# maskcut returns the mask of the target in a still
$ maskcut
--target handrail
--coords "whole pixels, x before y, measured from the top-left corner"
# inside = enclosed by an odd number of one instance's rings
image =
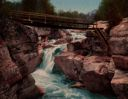
[[[44,26],[49,27],[60,28],[75,29],[94,29],[94,26],[95,28],[97,24],[92,23],[88,22],[87,21],[87,20],[79,18],[72,18],[59,16],[46,14],[32,12],[18,11],[9,11],[8,16],[10,19],[21,22],[21,23],[29,25]]]
[[[44,14],[32,12],[18,11],[10,11],[9,14],[9,16],[13,16],[11,17],[16,16],[23,16],[23,17],[27,16],[25,17],[30,16],[32,18],[37,18],[41,19],[44,18],[49,19],[53,19],[60,20],[68,22],[69,21],[75,22],[81,24],[93,24],[91,23],[87,23],[85,19],[77,18],[73,18],[58,16],[54,15]]]

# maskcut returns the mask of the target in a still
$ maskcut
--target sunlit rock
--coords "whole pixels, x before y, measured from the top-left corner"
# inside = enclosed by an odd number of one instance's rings
[[[111,87],[111,83],[110,83],[112,78],[114,74],[115,67],[114,66],[113,61],[111,61],[111,58],[104,56],[96,56],[84,57],[80,55],[72,54],[74,53],[70,53],[66,52],[68,53],[63,53],[55,58],[55,62],[57,65],[66,75],[68,77],[71,79],[82,82],[84,87],[89,90],[93,92],[99,92],[99,93],[112,91]]]
[[[96,24],[95,28],[101,28],[105,30],[107,30],[109,27],[109,22],[107,21],[103,21],[101,20],[94,23],[95,24]]]
[[[114,91],[118,97],[118,99],[127,99],[128,97],[128,72],[126,71],[124,71],[116,69],[114,76],[111,82],[112,86],[112,87]]]
[[[119,24],[120,25],[115,26],[110,32],[110,36],[109,43],[111,50],[112,57],[115,64],[116,70],[113,78],[111,82],[112,87],[114,91],[118,98],[119,99],[127,99],[128,95],[128,22],[127,18],[123,19]]]
[[[123,55],[128,55],[128,51],[127,53],[128,47],[128,21],[126,20],[127,21],[123,21],[118,25],[113,28],[110,33],[110,38],[109,43],[111,50],[112,54]]]

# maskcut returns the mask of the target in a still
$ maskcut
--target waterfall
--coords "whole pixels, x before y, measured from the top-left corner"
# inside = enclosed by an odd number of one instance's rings
[[[50,71],[51,73],[54,65],[54,57],[62,52],[65,47],[66,49],[66,44],[61,44],[63,45],[55,45],[55,46],[44,50],[43,57],[43,61],[40,66],[40,68],[43,68],[44,70],[45,71],[50,73]]]

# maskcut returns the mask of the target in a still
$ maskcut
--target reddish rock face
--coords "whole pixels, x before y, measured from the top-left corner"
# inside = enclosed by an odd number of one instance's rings
[[[128,21],[124,21],[126,22],[122,21],[121,23],[113,28],[110,33],[110,37],[109,44],[111,48],[112,54],[121,55],[128,55]]]
[[[117,69],[115,72],[114,76],[111,82],[112,87],[114,91],[118,97],[118,99],[127,99],[128,97],[128,72],[123,72],[125,71],[119,70]]]
[[[117,55],[128,55],[128,37],[111,37],[109,41],[109,43],[111,50],[112,54]]]
[[[114,74],[114,66],[111,61],[110,63],[110,59],[109,57],[97,56],[84,57],[80,55],[76,55],[72,53],[68,53],[68,52],[60,55],[55,58],[55,62],[60,69],[71,79],[82,82],[83,86],[87,89],[94,92],[98,92],[101,93],[109,90],[109,91],[113,89],[111,89],[111,85],[110,83],[112,78]]]
[[[114,61],[116,69],[114,76],[111,82],[112,87],[115,93],[118,97],[118,99],[128,99],[128,20],[124,19],[126,20],[124,20],[118,25],[113,28],[110,33],[110,37],[109,44],[111,48],[113,61]]]
[[[36,92],[37,92],[38,88],[36,88],[34,79],[30,76],[27,76],[34,71],[36,67],[39,63],[40,58],[37,54],[37,50],[36,46],[37,42],[37,37],[36,32],[33,31],[27,27],[15,22],[8,20],[4,20],[0,21],[0,99],[32,99],[26,97],[32,97],[38,93],[33,93]],[[25,98],[20,98],[21,96]]]
[[[83,69],[81,71],[80,77],[82,80],[84,84],[87,89],[92,91],[93,92],[101,92],[101,94],[103,90],[104,92],[109,90],[109,91],[111,90],[110,83],[111,80],[114,74],[114,63],[113,65],[111,61],[110,63],[110,59],[109,57],[101,56],[91,56],[89,57],[85,57],[84,62]]]
[[[120,24],[116,26],[111,30],[110,35],[112,37],[127,37],[128,35],[128,20],[126,21],[124,21],[120,22]]]
[[[79,55],[75,55],[74,53],[64,53],[60,55],[55,58],[55,64],[56,62],[57,66],[59,66],[59,67],[66,75],[67,76],[71,79],[76,80],[80,81],[79,80],[79,73],[83,65],[83,60],[84,58],[83,57]]]

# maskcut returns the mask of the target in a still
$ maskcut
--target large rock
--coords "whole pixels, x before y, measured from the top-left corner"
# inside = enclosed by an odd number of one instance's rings
[[[80,72],[83,65],[83,61],[84,57],[80,55],[76,55],[73,53],[64,53],[60,55],[55,57],[55,64],[56,62],[57,66],[59,66],[59,67],[66,75],[67,76],[71,79],[79,81],[79,72]]]
[[[23,98],[21,99],[31,99],[25,97],[33,97],[37,95],[37,91],[39,96],[39,93],[38,88],[36,88],[34,79],[30,76],[27,76],[35,70],[36,66],[40,63],[41,57],[41,55],[38,55],[37,52],[37,37],[38,39],[36,32],[31,30],[31,29],[21,24],[8,20],[5,19],[5,20],[0,21],[0,99],[18,99],[22,96]],[[36,99],[35,97],[34,99]]]
[[[0,50],[0,62],[1,60],[0,65],[0,79],[1,77],[0,83],[7,84],[4,86],[8,85],[6,86],[10,86],[19,80],[22,79],[22,76],[18,67],[12,60],[8,49],[6,45],[5,44],[1,44],[0,47],[1,45]]]
[[[128,55],[128,51],[127,53],[128,47],[128,21],[122,21],[119,25],[115,26],[110,32],[110,38],[109,43],[112,53],[112,54],[121,55]]]
[[[43,93],[42,94],[36,85],[35,86],[35,81],[31,75],[29,75],[29,76],[25,78],[17,84],[20,86],[17,92],[18,92],[18,98],[21,99],[36,99],[40,96],[44,94]]]
[[[31,75],[28,76],[19,81],[15,84],[11,86],[4,86],[6,85],[1,83],[2,85],[0,87],[1,88],[4,88],[3,92],[2,89],[0,91],[0,99],[36,99],[40,96],[42,95],[42,94],[38,88],[39,87],[35,86],[35,81],[32,77]]]
[[[112,54],[117,55],[128,55],[128,37],[111,37],[109,41],[109,43],[111,50]]]
[[[111,82],[112,87],[115,93],[118,97],[118,99],[128,99],[128,19],[126,18],[127,19],[123,19],[123,21],[118,25],[113,28],[110,33],[110,37],[109,44],[111,49],[113,61],[114,61],[116,69],[114,76]]]
[[[128,36],[128,18],[124,18],[119,24],[120,25],[115,26],[112,30],[111,29],[110,36],[115,37],[124,37]]]
[[[110,83],[112,78],[114,74],[114,66],[110,60],[111,58],[103,56],[96,56],[84,57],[80,55],[77,55],[73,53],[70,53],[66,52],[68,53],[63,53],[55,58],[55,62],[60,69],[71,79],[82,82],[84,87],[89,90],[94,92],[98,92],[101,93],[106,91],[110,92],[109,91],[113,89],[111,89],[111,85]]]
[[[128,99],[128,72],[116,69],[114,76],[111,82],[112,86],[112,87],[114,91],[118,97],[118,99]]]
[[[86,57],[84,60],[84,62],[83,69],[82,69],[80,74],[80,78],[84,84],[87,89],[92,91],[95,92],[99,92],[101,93],[107,91],[108,93],[111,89],[111,87],[110,83],[112,78],[114,74],[114,70],[115,70],[113,62],[110,57],[102,56],[89,56],[91,57]]]

